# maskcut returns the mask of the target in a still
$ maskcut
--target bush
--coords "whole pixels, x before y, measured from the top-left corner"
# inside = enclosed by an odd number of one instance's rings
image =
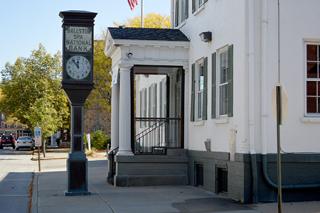
[[[110,142],[111,141],[109,136],[104,133],[104,132],[100,130],[96,130],[98,131],[92,132],[90,137],[91,139],[91,143],[92,147],[96,148],[98,150],[106,150],[108,147],[108,145]]]

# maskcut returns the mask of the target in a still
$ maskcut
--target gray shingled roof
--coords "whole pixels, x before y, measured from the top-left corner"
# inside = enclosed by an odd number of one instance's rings
[[[121,28],[109,27],[108,29],[113,39],[135,40],[148,40],[169,41],[189,41],[189,40],[180,30],[176,29],[168,29],[146,28]]]

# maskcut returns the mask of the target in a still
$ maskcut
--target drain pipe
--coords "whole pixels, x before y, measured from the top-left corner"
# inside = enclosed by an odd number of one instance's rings
[[[268,173],[268,169],[267,146],[267,120],[268,116],[267,107],[269,105],[267,101],[267,97],[271,97],[267,93],[267,84],[266,86],[267,78],[266,80],[267,74],[267,52],[268,42],[267,38],[268,32],[268,0],[263,0],[263,4],[262,15],[263,13],[262,22],[262,84],[261,82],[262,91],[261,95],[262,99],[262,153],[262,166],[263,176],[269,186],[273,187],[274,189],[278,189],[278,184],[274,182],[271,178]],[[282,184],[282,189],[290,190],[297,189],[320,188],[320,183],[316,183],[314,184]],[[280,44],[280,5],[278,2],[278,20],[279,46]],[[278,54],[278,65],[280,68],[280,54]],[[278,75],[280,75],[280,70],[278,70]]]

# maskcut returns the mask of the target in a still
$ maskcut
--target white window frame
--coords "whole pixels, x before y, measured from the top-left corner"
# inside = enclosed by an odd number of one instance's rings
[[[205,3],[206,3],[205,0],[195,0],[195,6],[193,14],[195,15],[199,13],[204,7]]]
[[[190,7],[186,8],[187,1],[190,1],[188,0],[175,0],[174,3],[174,19],[175,25],[173,26],[177,27],[181,25],[181,24],[185,22],[185,21],[188,17],[189,8]],[[179,1],[179,8],[177,8],[177,1]],[[176,15],[178,11],[178,20],[176,19]]]
[[[227,71],[226,71],[228,74],[229,68],[228,47],[230,46],[225,46],[217,50],[216,69],[216,83],[217,87],[216,92],[216,112],[217,118],[227,118],[228,116],[228,103],[227,105],[228,100],[225,100],[226,104],[225,105],[225,113],[222,114],[221,111],[221,106],[222,102],[220,93],[221,89],[221,87],[225,87],[228,88],[228,84],[229,84],[228,80],[228,76],[226,76],[226,81],[222,83],[221,82],[221,71],[222,73],[221,66],[221,56],[224,52],[226,55],[226,67]],[[226,97],[227,99],[229,98],[227,97]],[[227,88],[226,91],[227,93]]]
[[[307,99],[308,95],[307,94],[307,82],[310,81],[320,82],[320,70],[319,65],[320,67],[320,61],[319,59],[315,61],[308,61],[307,56],[307,46],[310,45],[314,45],[318,46],[317,51],[317,55],[320,55],[320,41],[306,41],[304,44],[304,113],[305,117],[315,117],[320,118],[320,112],[315,113],[311,113],[307,112]],[[307,75],[307,63],[310,62],[318,63],[317,70],[317,78],[308,78]],[[316,86],[316,93],[317,93],[315,97],[320,98],[320,93],[318,93],[319,89],[318,88],[318,83]],[[317,111],[319,111],[319,103],[318,101],[316,102],[317,106]]]
[[[204,68],[205,70],[204,58],[200,58],[202,59],[197,60],[195,64],[195,99],[194,97],[195,104],[194,102],[195,109],[194,113],[195,121],[202,121],[203,119],[203,104],[204,96],[203,98],[204,92],[204,88],[201,89],[200,86],[200,80],[201,82],[200,75],[200,71],[202,68],[203,83],[202,81],[203,85],[205,80],[204,77]],[[199,97],[201,97],[201,101],[199,104]]]

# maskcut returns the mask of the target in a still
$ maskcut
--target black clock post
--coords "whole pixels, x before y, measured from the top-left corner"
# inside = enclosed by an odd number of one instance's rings
[[[71,106],[71,149],[67,161],[68,185],[67,191],[65,193],[66,196],[89,195],[88,187],[87,160],[84,150],[83,135],[83,107],[86,99],[93,88],[93,67],[94,19],[97,13],[82,11],[63,11],[59,14],[63,21],[63,72],[62,87],[65,91],[69,99]]]

